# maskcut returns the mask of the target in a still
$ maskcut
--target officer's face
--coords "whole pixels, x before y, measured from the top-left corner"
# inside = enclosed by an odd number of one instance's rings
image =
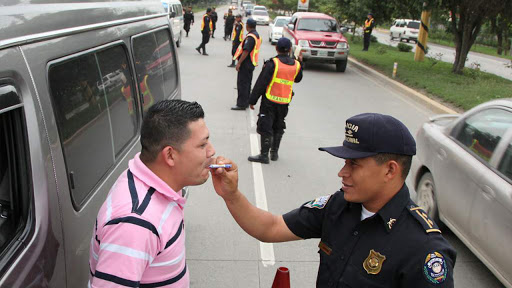
[[[344,197],[347,201],[355,203],[371,203],[375,201],[379,201],[379,197],[384,186],[385,177],[387,170],[385,165],[378,165],[376,161],[370,157],[365,158],[355,159],[347,159],[343,168],[339,171],[338,176],[342,178],[342,188],[344,192]]]
[[[190,137],[181,145],[180,149],[177,149],[176,155],[174,160],[177,174],[177,179],[182,179],[183,186],[190,186],[203,184],[209,178],[209,170],[208,166],[213,163],[213,157],[215,153],[215,149],[209,140],[209,131],[203,119],[200,119],[193,122],[189,123]]]

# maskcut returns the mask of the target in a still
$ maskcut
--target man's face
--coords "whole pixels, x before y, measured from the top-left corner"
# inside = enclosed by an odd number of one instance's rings
[[[189,138],[182,144],[180,149],[177,149],[177,155],[175,159],[175,166],[178,173],[177,177],[180,177],[184,186],[200,185],[207,181],[209,174],[209,165],[213,163],[213,157],[215,153],[215,149],[214,148],[209,140],[209,131],[205,123],[204,119],[200,119],[189,123],[188,128],[190,132]]]
[[[192,10],[193,9],[189,7],[188,10],[188,12],[191,12]]]
[[[344,196],[345,200],[355,203],[370,203],[380,197],[382,189],[385,183],[385,176],[388,170],[386,164],[378,165],[376,161],[370,157],[365,158],[355,159],[346,159],[344,167],[339,171],[338,176],[342,178],[342,188],[344,192]]]

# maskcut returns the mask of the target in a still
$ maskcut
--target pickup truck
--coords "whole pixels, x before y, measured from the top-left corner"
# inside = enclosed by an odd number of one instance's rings
[[[289,24],[283,28],[283,36],[291,40],[292,44],[292,54],[299,45],[301,48],[304,63],[311,62],[330,63],[336,65],[336,71],[343,73],[346,69],[349,51],[349,46],[346,39],[341,32],[337,21],[332,17],[323,13],[305,12],[296,12],[292,17]]]

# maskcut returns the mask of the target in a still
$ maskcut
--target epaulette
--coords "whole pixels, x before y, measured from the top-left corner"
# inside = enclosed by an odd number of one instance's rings
[[[426,212],[420,207],[415,205],[410,205],[408,209],[409,211],[420,224],[422,224],[423,228],[425,229],[426,233],[430,233],[434,232],[441,233],[441,231],[437,225],[434,221],[430,219]]]

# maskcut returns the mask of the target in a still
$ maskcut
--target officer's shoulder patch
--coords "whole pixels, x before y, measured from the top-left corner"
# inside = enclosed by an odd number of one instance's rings
[[[425,229],[426,233],[433,233],[431,232],[441,233],[441,231],[433,220],[431,220],[425,211],[420,207],[416,205],[410,205],[408,208],[409,211],[416,220],[421,223],[424,229]]]
[[[328,195],[326,196],[322,196],[310,201],[303,205],[304,207],[308,208],[323,209],[329,200],[332,195]]]
[[[431,252],[426,256],[423,269],[424,275],[427,281],[435,285],[443,283],[447,279],[448,270],[444,256],[439,252]]]

